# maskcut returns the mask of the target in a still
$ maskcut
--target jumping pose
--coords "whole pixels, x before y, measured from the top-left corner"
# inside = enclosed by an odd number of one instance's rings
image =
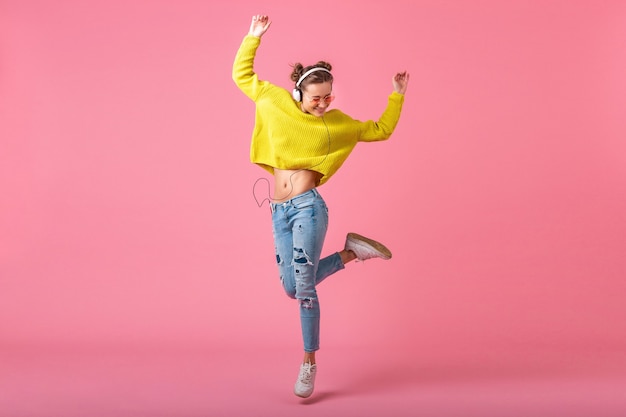
[[[393,90],[388,99],[387,107],[378,121],[358,121],[336,109],[327,109],[334,98],[332,93],[333,79],[330,63],[322,61],[305,67],[299,63],[293,65],[291,77],[295,88],[290,92],[269,82],[260,80],[254,70],[254,58],[262,37],[272,24],[267,15],[255,15],[236,55],[233,67],[233,81],[256,105],[256,121],[252,136],[250,153],[251,161],[274,175],[274,194],[271,198],[270,205],[277,263],[281,282],[288,296],[298,301],[304,348],[304,357],[294,389],[295,395],[306,398],[312,394],[317,370],[315,353],[319,348],[320,308],[315,286],[351,261],[375,258],[390,259],[392,254],[383,244],[355,233],[348,233],[344,249],[320,260],[328,222],[328,209],[317,188],[325,183],[342,165],[358,142],[368,142],[389,139],[399,119],[409,79],[409,73],[401,72],[392,77]]]

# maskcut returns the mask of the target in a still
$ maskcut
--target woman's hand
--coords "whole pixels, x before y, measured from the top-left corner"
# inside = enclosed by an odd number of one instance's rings
[[[401,94],[405,94],[408,85],[409,79],[409,75],[405,70],[404,72],[398,73],[392,79],[394,91]]]
[[[249,34],[257,37],[261,37],[268,29],[271,24],[268,16],[264,15],[257,15],[252,17],[252,21],[250,27]]]

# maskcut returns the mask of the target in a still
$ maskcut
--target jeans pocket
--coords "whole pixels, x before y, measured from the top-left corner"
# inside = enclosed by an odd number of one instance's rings
[[[310,199],[305,199],[301,201],[294,202],[293,204],[293,208],[299,210],[307,209],[308,208],[312,207],[316,204],[316,200],[312,198]]]

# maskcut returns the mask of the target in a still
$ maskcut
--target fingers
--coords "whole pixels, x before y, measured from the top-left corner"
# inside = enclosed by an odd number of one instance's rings
[[[249,34],[260,37],[267,31],[271,23],[267,15],[253,15],[250,27]]]
[[[269,20],[269,16],[265,15],[256,15],[252,17],[253,24],[256,23],[262,24],[262,25],[267,27],[271,23]]]
[[[399,93],[404,94],[405,94],[407,89],[409,78],[409,73],[406,71],[402,72],[399,72],[395,74],[393,78],[393,82],[394,90]]]
[[[394,80],[399,81],[408,81],[409,79],[409,73],[406,71],[402,72],[397,73],[394,77]]]

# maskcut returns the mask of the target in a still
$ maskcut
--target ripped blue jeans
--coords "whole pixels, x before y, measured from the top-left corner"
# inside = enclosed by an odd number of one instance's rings
[[[312,189],[285,202],[270,204],[277,263],[281,282],[288,296],[298,300],[304,348],[305,352],[313,352],[319,349],[320,319],[320,308],[316,290],[316,285],[332,274],[345,268],[338,252],[320,259],[328,224],[328,210],[324,201],[316,189]]]

